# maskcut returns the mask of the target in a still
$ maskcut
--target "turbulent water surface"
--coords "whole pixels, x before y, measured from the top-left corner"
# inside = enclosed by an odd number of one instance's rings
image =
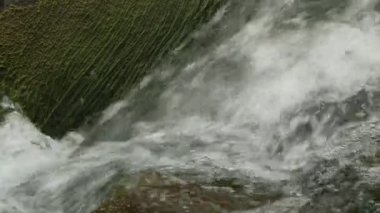
[[[47,212],[89,212],[95,209],[108,194],[110,187],[123,174],[152,169],[165,173],[182,174],[183,178],[206,183],[216,177],[232,178],[247,183],[267,183],[265,191],[271,191],[273,187],[281,191],[283,198],[276,203],[265,205],[251,212],[281,212],[285,209],[296,212],[348,212],[353,209],[360,212],[380,212],[380,124],[378,118],[380,103],[380,14],[377,10],[380,4],[375,0],[313,1],[309,0],[259,1],[248,0],[230,4],[224,8],[211,23],[197,34],[195,40],[206,42],[206,46],[194,43],[195,48],[185,50],[190,56],[185,63],[175,60],[157,69],[156,74],[147,77],[137,90],[127,98],[109,107],[96,125],[70,133],[60,141],[52,139],[40,133],[37,129],[18,113],[9,114],[4,124],[0,129],[0,212],[42,213]]]

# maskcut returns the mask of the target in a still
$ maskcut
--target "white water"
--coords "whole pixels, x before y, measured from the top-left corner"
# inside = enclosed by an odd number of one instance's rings
[[[123,120],[115,120],[119,133],[126,127],[132,133],[127,141],[100,141],[76,154],[71,155],[79,146],[83,138],[75,132],[59,142],[41,134],[28,121],[17,114],[11,114],[0,130],[0,212],[87,212],[99,205],[101,188],[121,171],[142,170],[146,168],[193,169],[211,175],[214,169],[219,168],[243,173],[249,176],[277,180],[288,179],[290,171],[304,167],[316,156],[329,154],[338,156],[337,150],[342,144],[334,144],[322,134],[314,133],[313,138],[297,143],[286,144],[286,150],[279,156],[269,149],[279,143],[273,136],[286,137],[304,117],[297,117],[286,121],[286,115],[311,104],[316,104],[321,101],[340,101],[354,94],[361,89],[375,87],[380,77],[380,14],[372,9],[374,1],[354,1],[345,13],[333,20],[318,22],[310,28],[300,16],[288,21],[296,25],[295,29],[275,31],[277,6],[265,4],[259,17],[247,23],[243,29],[203,58],[189,64],[175,80],[171,81],[158,99],[155,119],[137,121],[131,125],[125,125]],[[127,101],[122,101],[111,109],[128,105]],[[102,138],[112,138],[115,131],[111,131]],[[286,1],[286,7],[292,7],[292,1]],[[109,120],[122,115],[121,110]]]

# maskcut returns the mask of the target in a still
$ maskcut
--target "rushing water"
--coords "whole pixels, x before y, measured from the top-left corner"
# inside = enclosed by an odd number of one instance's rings
[[[329,212],[323,206],[330,206],[347,196],[360,200],[359,192],[338,187],[336,195],[318,195],[318,183],[327,182],[331,185],[347,180],[333,176],[348,168],[370,187],[380,186],[380,171],[378,163],[368,165],[360,161],[363,157],[371,158],[379,154],[380,127],[378,120],[380,65],[380,13],[375,10],[379,3],[375,0],[329,1],[292,0],[284,1],[247,1],[236,3],[235,13],[227,11],[235,5],[224,8],[212,23],[199,33],[201,37],[218,27],[220,32],[216,33],[208,46],[188,50],[191,56],[184,66],[172,62],[157,69],[156,73],[146,78],[139,89],[125,99],[110,106],[98,123],[81,131],[70,133],[60,141],[52,139],[42,134],[26,119],[16,113],[9,114],[4,124],[0,129],[0,212],[42,213],[47,212],[88,212],[96,208],[107,194],[109,187],[121,174],[148,169],[170,172],[191,171],[198,174],[200,179],[209,179],[216,175],[243,179],[250,181],[261,180],[280,183],[284,181],[288,183],[284,190],[289,195],[313,200],[317,207],[305,212]],[[368,197],[374,207],[369,212],[375,212],[377,198]],[[322,196],[329,196],[330,201],[323,200]],[[267,212],[260,208],[255,212]]]

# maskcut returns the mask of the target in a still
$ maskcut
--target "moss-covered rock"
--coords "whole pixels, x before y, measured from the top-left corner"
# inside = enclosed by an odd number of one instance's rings
[[[104,109],[109,103],[118,99],[128,92],[138,81],[172,49],[179,45],[181,41],[203,23],[207,21],[226,0],[168,0],[164,1],[150,0],[41,0],[36,4],[23,7],[11,7],[0,14],[0,62],[1,90],[11,97],[13,101],[19,103],[27,116],[45,133],[58,137],[63,135],[66,131],[76,128],[90,115]]]

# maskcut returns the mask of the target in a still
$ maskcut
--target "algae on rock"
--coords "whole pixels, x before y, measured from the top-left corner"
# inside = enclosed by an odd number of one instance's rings
[[[55,137],[60,137],[67,131],[79,127],[89,115],[102,111],[107,105],[123,96],[155,65],[170,51],[176,47],[192,32],[203,23],[210,19],[225,0],[169,0],[163,1],[151,0],[41,0],[36,4],[23,7],[12,7],[0,13],[0,64],[1,90],[21,106],[26,115],[45,133]]]

